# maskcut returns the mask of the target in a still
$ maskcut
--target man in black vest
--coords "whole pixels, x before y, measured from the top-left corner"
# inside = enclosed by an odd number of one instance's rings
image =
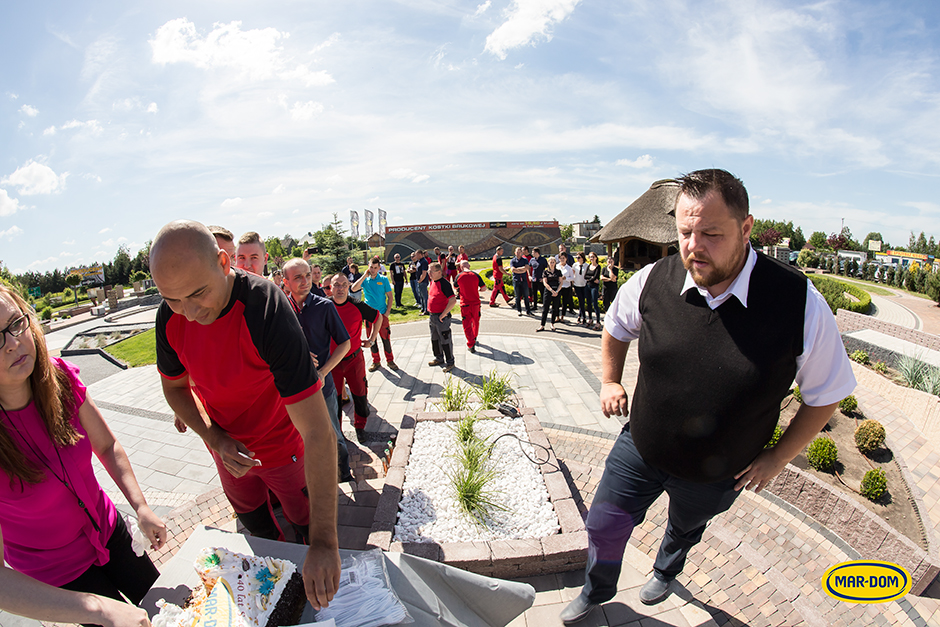
[[[565,625],[584,619],[596,605],[614,598],[625,547],[634,527],[642,522],[649,506],[665,491],[669,496],[669,519],[651,578],[639,592],[641,602],[654,605],[667,597],[670,583],[682,571],[688,551],[700,541],[710,518],[729,509],[743,487],[759,493],[812,439],[827,422],[838,402],[855,388],[855,380],[830,309],[806,277],[782,263],[753,251],[748,244],[753,221],[742,181],[722,170],[702,170],[680,177],[675,212],[680,252],[638,271],[618,293],[606,317],[602,343],[601,411],[607,416],[627,414],[627,395],[620,382],[629,342],[638,340],[640,366],[629,421],[613,446],[587,518],[588,561],[583,592],[560,614]],[[804,401],[776,446],[764,449],[778,420],[780,403],[796,378]]]

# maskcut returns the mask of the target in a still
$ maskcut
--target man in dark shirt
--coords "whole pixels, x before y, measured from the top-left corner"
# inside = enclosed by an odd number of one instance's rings
[[[547,262],[546,258],[541,256],[540,248],[536,247],[532,250],[533,255],[529,262],[532,273],[533,282],[532,287],[533,302],[537,304],[542,302],[544,294],[544,285],[542,281],[543,273],[547,266]]]
[[[343,274],[334,275],[331,281],[333,302],[350,338],[350,346],[347,352],[332,371],[335,387],[338,395],[342,394],[345,382],[348,382],[353,401],[354,415],[354,426],[358,443],[364,443],[366,438],[365,427],[370,412],[367,396],[368,388],[362,346],[369,348],[375,343],[381,325],[380,314],[373,308],[362,302],[355,302],[348,298],[349,290],[349,281]],[[363,320],[372,323],[372,334],[364,343],[361,339]]]
[[[532,315],[530,303],[528,296],[528,273],[529,269],[527,260],[522,256],[522,247],[516,247],[514,256],[510,263],[513,280],[514,296],[516,303],[516,308],[519,316],[522,316],[522,304],[524,303],[526,311],[526,315]]]
[[[177,221],[164,226],[153,240],[150,256],[151,273],[164,301],[158,311],[156,325],[157,364],[167,402],[176,414],[205,442],[215,460],[226,495],[248,530],[277,538],[278,530],[263,527],[270,521],[268,489],[279,497],[286,517],[303,536],[305,527],[309,545],[302,571],[307,596],[314,608],[325,607],[338,589],[340,569],[336,523],[336,440],[305,337],[284,293],[265,279],[232,269],[228,254],[220,250],[208,229],[195,221]],[[197,394],[209,417],[203,418],[192,393]]]
[[[396,307],[400,308],[403,307],[402,300],[402,295],[405,283],[405,276],[406,270],[405,266],[401,261],[400,254],[396,253],[394,256],[394,261],[390,264],[389,269],[393,283]]]
[[[312,293],[312,272],[307,262],[299,258],[293,258],[283,266],[284,282],[288,290],[290,303],[300,322],[320,377],[323,381],[323,393],[338,444],[338,461],[340,482],[353,480],[348,461],[348,448],[339,420],[336,392],[331,372],[349,350],[350,338],[332,301]]]
[[[452,316],[450,312],[457,302],[452,286],[444,277],[443,269],[441,263],[432,263],[429,268],[431,283],[429,294],[428,309],[430,313],[429,325],[434,359],[428,363],[432,366],[443,365],[443,372],[450,372],[455,364],[453,349],[452,333],[450,328]]]
[[[328,298],[327,294],[324,291],[321,286],[322,274],[322,268],[317,264],[310,265],[311,273],[311,285],[310,292],[323,298]]]
[[[420,303],[422,315],[428,315],[428,294],[430,277],[428,271],[429,267],[429,263],[424,250],[418,250],[417,255],[416,266],[418,270],[418,286],[419,294],[421,298]]]

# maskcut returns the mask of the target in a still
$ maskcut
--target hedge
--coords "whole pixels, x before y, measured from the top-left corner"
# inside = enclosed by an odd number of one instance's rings
[[[871,303],[871,297],[868,292],[855,285],[819,275],[812,275],[808,277],[826,300],[834,314],[839,308],[862,314],[868,314]],[[845,297],[846,292],[858,300],[852,301]]]

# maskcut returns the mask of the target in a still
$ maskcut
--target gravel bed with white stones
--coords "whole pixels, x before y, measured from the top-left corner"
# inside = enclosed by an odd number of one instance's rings
[[[521,448],[517,438],[508,436],[497,440],[490,459],[497,474],[488,485],[492,500],[506,509],[492,509],[484,527],[463,511],[457,503],[449,477],[459,466],[459,451],[454,422],[421,421],[415,426],[414,439],[406,470],[394,540],[402,542],[459,542],[538,538],[559,532],[559,523],[553,508],[539,467],[524,455],[522,449],[533,459],[544,459],[544,450],[538,456],[533,446],[527,442],[527,433],[522,419],[500,418],[478,420],[475,424],[475,434],[491,442],[504,433],[512,433],[524,441]]]

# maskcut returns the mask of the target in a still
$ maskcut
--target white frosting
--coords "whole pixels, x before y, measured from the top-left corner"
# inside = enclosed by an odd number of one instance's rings
[[[182,609],[172,604],[157,602],[161,612],[153,619],[153,627],[192,627],[201,614],[202,605],[220,577],[228,583],[238,610],[249,627],[265,627],[296,567],[292,562],[268,557],[261,557],[235,553],[223,548],[204,548],[196,559],[194,566],[204,585],[204,590],[197,590],[189,607]]]

